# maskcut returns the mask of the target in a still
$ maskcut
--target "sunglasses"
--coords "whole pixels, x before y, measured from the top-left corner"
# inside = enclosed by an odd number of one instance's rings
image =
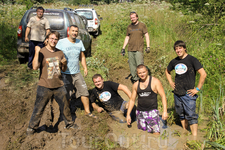
[[[131,14],[135,13],[135,14],[137,13],[133,11],[129,13]]]

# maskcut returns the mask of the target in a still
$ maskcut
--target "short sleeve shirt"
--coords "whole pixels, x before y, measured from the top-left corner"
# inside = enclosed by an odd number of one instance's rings
[[[109,112],[116,111],[120,110],[120,108],[124,100],[121,97],[117,92],[119,84],[111,81],[106,81],[105,80],[103,89],[100,90],[96,88],[92,89],[92,91],[90,95],[90,100],[93,104],[97,100],[102,104],[105,110]]]
[[[32,16],[34,17],[31,17],[27,25],[27,27],[30,27],[31,28],[30,35],[30,40],[42,42],[44,41],[46,34],[46,30],[49,29],[50,29],[50,25],[48,20],[47,19],[43,17],[39,20],[37,20],[37,16]]]
[[[130,24],[127,29],[126,37],[127,36],[129,36],[128,47],[128,51],[140,51],[142,52],[144,48],[144,34],[148,33],[147,28],[144,23],[139,22],[137,25]]]
[[[187,91],[187,90],[192,89],[195,87],[195,83],[196,71],[202,68],[203,68],[200,62],[194,57],[190,55],[188,55],[183,59],[179,59],[181,58],[177,57],[170,62],[167,68],[168,72],[169,71],[175,70],[176,75],[175,78],[175,88],[173,92],[178,95],[185,95]]]
[[[45,47],[41,49],[39,53],[39,61],[41,65],[40,66],[40,74],[39,81],[38,85],[41,86],[48,88],[55,88],[62,87],[64,84],[62,80],[61,71],[60,69],[61,65],[61,61],[64,57],[64,56],[63,52],[57,49],[56,48],[55,52],[51,52]]]
[[[84,46],[81,40],[78,39],[77,38],[75,43],[70,42],[68,39],[69,38],[65,38],[60,40],[59,41],[56,46],[56,48],[60,49],[64,54],[67,60],[67,70],[64,72],[61,73],[68,74],[76,74],[80,72],[79,61],[80,53],[85,51],[85,50]]]

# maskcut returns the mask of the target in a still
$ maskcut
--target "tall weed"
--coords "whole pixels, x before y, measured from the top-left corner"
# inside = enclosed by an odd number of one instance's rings
[[[20,5],[4,5],[0,4],[0,36],[1,34],[0,41],[0,60],[1,64],[6,64],[10,62],[10,60],[16,59],[17,49],[16,51],[17,45],[16,46],[17,39],[17,31],[19,22],[23,15],[25,11],[25,7]]]

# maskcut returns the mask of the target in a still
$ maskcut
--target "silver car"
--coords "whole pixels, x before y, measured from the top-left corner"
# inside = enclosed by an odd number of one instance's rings
[[[82,8],[78,9],[75,9],[75,11],[78,15],[83,16],[85,16],[88,22],[88,32],[91,33],[92,33],[97,36],[98,34],[99,36],[100,30],[100,20],[102,20],[102,16],[101,18],[94,9],[88,8]]]

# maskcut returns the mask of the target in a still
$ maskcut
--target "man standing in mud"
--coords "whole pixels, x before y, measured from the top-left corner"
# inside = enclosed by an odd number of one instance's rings
[[[181,123],[183,128],[187,130],[188,124],[189,124],[193,136],[197,136],[198,120],[198,116],[195,111],[196,107],[196,104],[197,94],[203,86],[205,79],[207,75],[200,62],[194,57],[188,54],[187,53],[186,49],[186,45],[183,41],[179,40],[177,41],[176,41],[174,45],[174,49],[177,55],[177,57],[171,61],[170,61],[169,65],[168,65],[165,73],[170,85],[173,89],[175,105],[175,109],[180,118]],[[195,87],[195,83],[196,71],[200,74],[200,78],[197,87]],[[174,70],[176,74],[175,79],[175,84],[173,81],[171,75],[171,71]]]
[[[59,40],[59,41],[56,47],[61,50],[62,50],[68,62],[67,67],[68,67],[66,71],[62,71],[63,82],[64,82],[67,92],[67,101],[74,100],[76,99],[72,97],[75,89],[76,91],[76,98],[81,97],[81,100],[84,106],[86,116],[94,118],[96,118],[97,117],[92,114],[91,113],[89,107],[89,95],[86,84],[83,77],[80,72],[79,61],[80,60],[82,65],[84,69],[84,75],[85,77],[88,73],[86,62],[85,54],[84,53],[85,49],[83,44],[81,40],[75,38],[78,36],[79,27],[75,25],[70,25],[68,33],[69,37]],[[73,113],[75,112],[70,112]]]
[[[137,119],[137,123],[138,129],[140,129],[155,134],[160,134],[160,121],[158,108],[157,97],[158,93],[161,96],[163,108],[162,119],[165,120],[168,118],[167,109],[167,102],[165,93],[162,85],[160,81],[156,78],[152,76],[150,76],[148,70],[146,66],[142,64],[141,64],[137,66],[137,75],[138,75],[140,79],[138,81],[134,83],[132,89],[132,93],[127,113],[127,122],[129,126],[131,122],[130,114],[133,107],[135,103],[136,98],[138,95],[138,102],[136,114]]]
[[[78,127],[72,120],[71,114],[70,112],[69,105],[66,98],[66,90],[63,83],[61,75],[61,70],[64,71],[67,69],[67,62],[63,52],[56,48],[55,47],[58,41],[60,36],[58,32],[54,31],[49,33],[46,38],[46,42],[47,44],[44,48],[40,49],[40,47],[36,47],[35,54],[35,56],[33,60],[33,69],[36,70],[40,67],[40,75],[37,90],[37,94],[34,109],[27,130],[27,135],[31,135],[32,134],[37,130],[44,110],[51,97],[54,96],[54,97],[56,101],[59,105],[61,113],[65,122],[66,128],[72,128],[74,129]]]
[[[50,32],[50,28],[49,21],[45,18],[43,16],[44,12],[44,8],[42,7],[38,7],[36,10],[37,15],[33,17],[31,17],[27,25],[26,31],[25,34],[25,42],[28,42],[29,40],[29,53],[28,68],[31,69],[32,69],[32,62],[34,57],[35,51],[35,46],[44,47],[44,45],[43,43],[46,35]],[[30,34],[30,41],[28,38],[29,32]]]
[[[121,55],[125,56],[125,50],[127,43],[128,45],[128,52],[129,62],[130,72],[132,77],[131,78],[132,83],[136,82],[139,79],[137,75],[136,74],[136,67],[140,64],[144,64],[143,52],[144,46],[144,37],[145,35],[147,47],[145,51],[148,53],[150,52],[150,42],[149,35],[147,29],[147,28],[144,23],[138,21],[138,14],[135,12],[130,12],[130,19],[132,23],[127,27],[127,31],[125,39],[121,53]]]
[[[92,79],[94,83],[95,87],[92,91],[90,96],[90,100],[92,103],[93,108],[99,112],[99,113],[105,110],[106,110],[113,119],[121,123],[126,123],[126,119],[125,117],[128,106],[128,102],[123,100],[121,96],[119,95],[117,91],[119,90],[123,91],[130,99],[131,94],[130,90],[127,87],[127,86],[110,81],[104,81],[104,80],[100,74],[95,74],[92,78]],[[136,108],[135,107],[132,111],[131,116],[133,121],[135,121],[135,110]],[[102,106],[103,107],[99,107],[96,103],[96,98]]]

